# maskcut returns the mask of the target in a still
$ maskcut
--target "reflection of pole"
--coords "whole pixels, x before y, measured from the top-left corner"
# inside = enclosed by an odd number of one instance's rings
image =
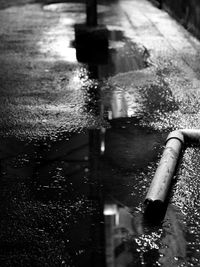
[[[90,169],[92,182],[91,187],[91,196],[92,196],[96,199],[101,199],[101,182],[99,176],[99,166],[100,148],[100,131],[97,129],[93,129],[95,130],[89,130],[89,144],[90,152],[89,150],[90,164]]]
[[[95,206],[97,212],[94,213],[92,219],[92,223],[90,231],[91,231],[91,237],[93,245],[92,262],[92,267],[105,267],[105,259],[104,250],[105,246],[104,231],[104,226],[103,221],[104,223],[103,206],[104,202],[101,190],[101,178],[99,175],[99,168],[100,146],[100,131],[96,129],[92,130],[89,130],[89,147],[90,169],[90,180],[91,178],[90,185],[90,199],[94,201]]]
[[[97,26],[97,0],[86,0],[86,8],[87,22],[87,26]]]
[[[105,229],[105,242],[106,248],[105,246],[106,258],[106,266],[109,267],[115,267],[115,257],[114,253],[115,249],[115,239],[114,237],[116,225],[116,217],[118,212],[117,207],[118,206],[114,204],[107,205],[109,204],[104,204],[104,211]]]
[[[101,146],[102,134],[100,129],[89,129],[89,151],[90,167],[89,165],[90,173],[90,193],[89,197],[93,202],[95,209],[91,218],[92,222],[90,230],[91,236],[92,246],[93,246],[91,258],[91,266],[96,267],[105,267],[105,247],[104,224],[104,217],[103,213],[104,201],[102,191],[102,183],[100,175],[100,164]],[[99,116],[100,114],[100,95],[98,83],[97,81],[98,77],[98,66],[89,64],[88,67],[88,77],[90,81],[87,90],[86,98],[90,100],[86,103],[87,107],[90,111],[94,111],[94,115]],[[88,3],[93,1],[87,0]]]

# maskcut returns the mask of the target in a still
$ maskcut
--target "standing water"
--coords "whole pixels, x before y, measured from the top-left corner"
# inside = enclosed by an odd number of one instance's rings
[[[51,76],[54,72],[58,72],[59,87],[53,91],[51,85],[45,83],[44,94],[36,88],[36,94],[24,91],[22,100],[20,92],[15,92],[16,98],[10,100],[6,108],[10,120],[4,125],[6,133],[2,131],[0,153],[1,160],[0,199],[1,210],[0,253],[2,266],[86,266],[90,267],[169,266],[198,266],[200,257],[199,252],[199,185],[198,181],[199,165],[198,148],[189,147],[185,152],[173,186],[168,207],[163,221],[154,224],[143,217],[143,201],[159,160],[167,133],[175,127],[179,127],[190,121],[194,127],[197,120],[192,121],[190,117],[184,116],[191,103],[195,103],[197,96],[182,96],[180,87],[172,90],[171,79],[176,72],[176,77],[183,75],[172,65],[167,65],[163,68],[149,64],[148,60],[150,56],[146,49],[135,44],[118,29],[109,31],[109,50],[103,65],[98,62],[78,63],[76,59],[76,52],[70,39],[63,50],[61,33],[59,45],[51,37],[51,33],[62,32],[62,22],[65,27],[74,19],[77,7],[79,13],[82,8],[82,4],[52,4],[44,7],[45,12],[61,12],[60,24],[50,26],[39,43],[42,53],[50,54],[52,63],[55,58],[60,60],[44,70],[46,80],[54,81]],[[15,102],[23,104],[21,109],[14,112]],[[9,83],[2,74],[5,90]],[[101,6],[101,12],[108,12],[107,7]],[[71,68],[70,75],[65,74],[67,68]],[[70,62],[64,62],[71,53]],[[68,12],[68,18],[63,17],[64,12]],[[195,110],[191,110],[191,114],[195,115]],[[26,98],[27,93],[31,99]],[[37,96],[37,102],[33,97]]]

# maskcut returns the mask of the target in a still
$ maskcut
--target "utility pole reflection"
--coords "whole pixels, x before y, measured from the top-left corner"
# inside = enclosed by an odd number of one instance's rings
[[[126,207],[123,206],[111,199],[110,196],[107,196],[103,189],[103,175],[101,159],[106,150],[106,135],[107,129],[100,126],[100,128],[88,130],[89,142],[89,173],[90,187],[89,198],[92,202],[96,210],[91,219],[90,235],[93,246],[91,253],[90,264],[87,266],[98,267],[125,267],[133,262],[133,257],[129,247],[129,243],[123,241],[130,234],[136,233],[132,226],[132,216]],[[101,95],[101,89],[99,83],[101,70],[101,64],[105,64],[107,59],[107,50],[106,53],[101,55],[100,62],[93,59],[98,59],[98,57],[88,58],[87,68],[88,70],[88,80],[83,88],[85,91],[85,109],[91,115],[98,118],[104,118],[106,114],[108,120],[112,119],[123,118],[128,116],[126,101],[122,92],[118,94],[113,93],[109,105],[105,107]],[[78,47],[76,52],[80,60],[82,58],[81,49],[79,52]]]
[[[89,141],[90,187],[90,198],[94,203],[98,210],[97,214],[92,218],[91,233],[92,241],[94,245],[95,249],[92,256],[92,266],[121,267],[125,267],[133,262],[133,256],[129,246],[129,242],[124,241],[130,234],[136,234],[136,230],[133,229],[132,222],[133,218],[128,209],[110,198],[106,194],[103,190],[103,180],[101,166],[101,157],[103,156],[106,149],[106,129],[102,127],[99,129],[89,130]],[[104,106],[102,102],[100,89],[95,80],[98,80],[98,65],[88,65],[89,75],[89,79],[94,80],[94,87],[90,86],[87,92],[87,96],[90,100],[86,105],[87,110],[93,110],[93,115],[97,116],[104,117]],[[127,117],[127,108],[124,97],[121,95],[118,97],[114,95],[108,109],[107,115],[112,113],[112,119],[115,118]]]

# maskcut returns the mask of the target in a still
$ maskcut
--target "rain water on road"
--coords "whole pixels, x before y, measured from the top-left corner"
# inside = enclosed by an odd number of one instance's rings
[[[141,266],[197,266],[200,259],[199,248],[200,235],[198,231],[199,223],[199,185],[198,181],[199,165],[198,147],[190,147],[185,151],[172,191],[169,205],[163,222],[151,224],[143,216],[143,203],[148,187],[156,169],[163,147],[168,132],[175,128],[184,127],[198,127],[198,91],[194,91],[187,95],[183,89],[190,86],[187,79],[178,80],[183,75],[173,61],[161,59],[155,65],[151,60],[152,55],[143,47],[135,43],[117,27],[109,27],[109,47],[105,59],[103,54],[97,56],[97,61],[91,61],[84,57],[84,62],[77,62],[77,55],[80,51],[75,48],[73,24],[78,15],[80,22],[84,17],[82,4],[53,4],[44,6],[42,10],[36,4],[19,8],[26,20],[35,12],[39,23],[44,15],[54,21],[50,24],[46,23],[44,31],[38,27],[36,36],[34,27],[27,23],[19,33],[19,39],[25,34],[27,51],[22,51],[22,43],[18,42],[12,68],[10,68],[9,57],[13,56],[13,46],[8,46],[8,55],[1,70],[2,93],[1,98],[2,103],[0,153],[1,162],[0,199],[1,212],[0,235],[1,266],[99,266],[116,267]],[[101,5],[100,12],[107,20],[111,12],[108,7]],[[4,34],[3,44],[7,45],[12,43],[12,39]],[[37,43],[37,50],[29,40],[30,36],[35,36]],[[14,14],[20,11],[16,7],[8,9],[7,14]],[[28,63],[22,58],[23,53],[27,53]],[[14,79],[16,87],[8,90]],[[26,74],[31,72],[33,78],[28,80]]]

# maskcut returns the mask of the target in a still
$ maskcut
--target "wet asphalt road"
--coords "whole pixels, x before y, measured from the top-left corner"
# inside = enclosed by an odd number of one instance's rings
[[[0,76],[0,134],[1,138],[0,153],[1,162],[0,201],[1,212],[0,235],[0,244],[1,266],[104,266],[106,261],[108,266],[199,266],[199,183],[198,148],[192,147],[185,151],[171,195],[170,202],[165,219],[161,225],[148,225],[143,219],[143,200],[159,159],[166,135],[171,129],[186,128],[199,128],[199,58],[200,44],[165,14],[144,1],[135,1],[104,4],[99,4],[99,22],[106,24],[109,30],[109,51],[106,64],[77,62],[74,44],[74,23],[81,23],[85,21],[84,5],[80,3],[60,3],[42,6],[42,3],[32,3],[7,4],[3,2],[0,12],[1,28],[0,59],[1,63]],[[113,232],[112,211],[118,219],[114,224],[114,236]],[[113,208],[111,213],[106,213],[109,206]]]

